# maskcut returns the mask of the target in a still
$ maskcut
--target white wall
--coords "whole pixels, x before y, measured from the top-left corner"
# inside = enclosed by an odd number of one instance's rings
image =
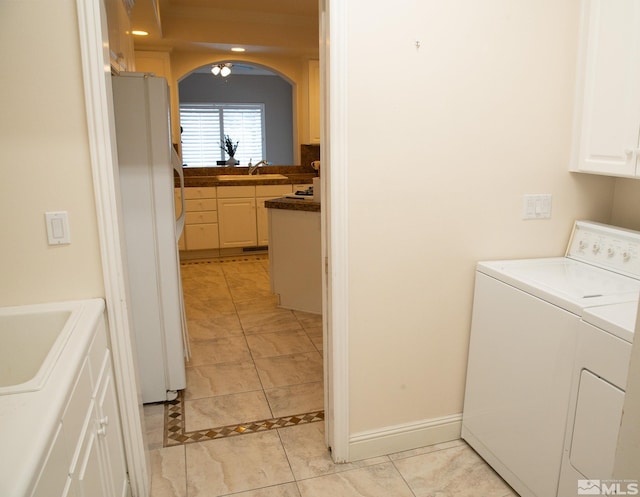
[[[579,6],[578,0],[545,0],[534,2],[455,0],[448,2],[401,0],[392,3],[350,0],[348,10],[348,58],[346,78],[348,95],[348,163],[329,165],[333,168],[348,167],[349,278],[350,428],[352,437],[407,423],[416,423],[461,413],[462,409],[475,262],[485,259],[555,256],[563,254],[574,219],[610,220],[614,179],[568,173]],[[551,221],[521,221],[522,195],[529,193],[551,193],[554,201]]]
[[[0,1],[0,59],[2,63],[0,102],[0,147],[2,151],[0,173],[0,224],[2,228],[0,256],[0,306],[104,296],[86,126],[75,0],[34,0]],[[52,247],[47,245],[44,212],[58,210],[68,210],[72,244]]]

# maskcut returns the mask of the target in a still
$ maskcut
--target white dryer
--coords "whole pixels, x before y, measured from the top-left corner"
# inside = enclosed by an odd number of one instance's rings
[[[640,233],[591,222],[577,221],[574,227],[565,257],[519,260],[480,262],[477,267],[462,428],[462,437],[523,497],[553,497],[557,494],[571,390],[575,350],[581,315],[586,308],[625,302],[637,302],[640,291]]]
[[[582,495],[597,486],[598,494],[604,494],[620,483],[611,481],[617,442],[622,414],[627,379],[638,306],[636,301],[586,309],[578,329],[578,346],[574,363],[572,388],[567,423],[558,497],[576,497],[580,491]],[[619,489],[627,492],[627,487]]]

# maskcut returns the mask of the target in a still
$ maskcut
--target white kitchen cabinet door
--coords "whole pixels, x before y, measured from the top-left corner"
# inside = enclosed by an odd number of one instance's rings
[[[257,228],[258,246],[267,246],[269,243],[269,221],[268,210],[264,204],[266,200],[281,197],[292,193],[292,189],[291,185],[257,185],[256,188],[257,222]]]
[[[104,0],[107,19],[109,38],[109,47],[111,66],[117,73],[128,71],[129,72],[135,71],[135,62],[133,44],[133,36],[131,32],[129,12],[134,3],[130,0]]]
[[[258,246],[267,246],[269,243],[269,231],[268,210],[265,206],[265,201],[271,198],[256,198],[257,210],[257,226]]]
[[[320,143],[320,71],[319,60],[311,60],[309,63],[309,69],[308,73],[309,81],[308,91],[309,107],[309,143],[315,144]]]
[[[638,166],[640,119],[640,3],[636,0],[585,0],[583,7],[583,20],[578,71],[576,111],[574,117],[574,141],[571,170],[617,176],[637,176],[640,172]]]
[[[254,196],[251,198],[218,198],[218,219],[220,242],[220,248],[248,247],[257,245],[256,206],[256,200]]]

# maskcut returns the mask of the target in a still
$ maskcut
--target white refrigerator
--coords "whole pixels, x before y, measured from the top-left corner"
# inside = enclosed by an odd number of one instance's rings
[[[169,98],[168,86],[165,79],[141,73],[127,73],[112,77],[122,211],[125,238],[131,313],[143,403],[171,400],[186,386],[185,363],[188,346],[177,243],[184,224],[184,204],[177,219],[174,201],[174,171],[178,172],[183,187],[182,166],[172,146],[170,137]]]

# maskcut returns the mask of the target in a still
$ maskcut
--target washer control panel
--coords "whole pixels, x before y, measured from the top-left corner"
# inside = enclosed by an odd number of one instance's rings
[[[567,257],[584,262],[636,278],[640,280],[640,232],[598,223],[586,221],[576,221],[566,253]]]

